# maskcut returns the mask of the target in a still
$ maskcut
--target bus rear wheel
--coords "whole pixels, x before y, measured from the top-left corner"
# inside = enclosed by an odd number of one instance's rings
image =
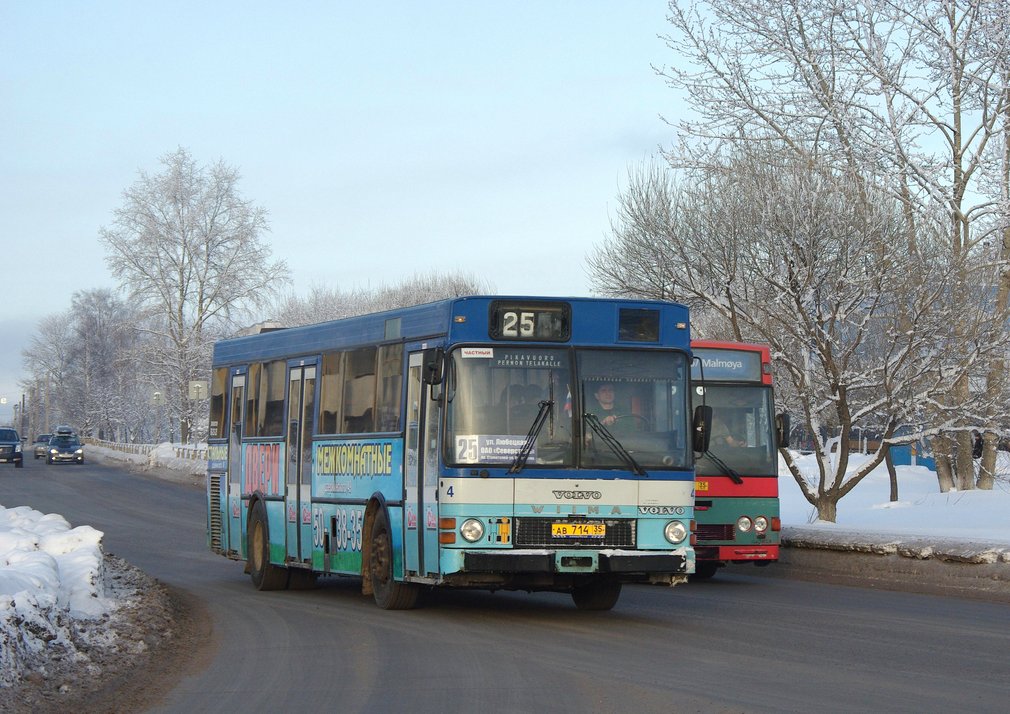
[[[598,579],[572,588],[571,595],[577,608],[581,610],[610,610],[616,605],[622,590],[622,582],[603,579]]]
[[[416,605],[419,593],[417,584],[396,582],[393,571],[393,549],[388,519],[384,511],[380,509],[373,520],[370,535],[370,544],[369,577],[371,582],[374,600],[380,608],[390,610],[411,609]]]
[[[254,586],[259,590],[279,590],[287,587],[288,574],[287,570],[270,563],[270,546],[268,525],[265,508],[262,501],[257,501],[253,507],[250,517],[247,536],[247,550],[249,561],[249,570]]]

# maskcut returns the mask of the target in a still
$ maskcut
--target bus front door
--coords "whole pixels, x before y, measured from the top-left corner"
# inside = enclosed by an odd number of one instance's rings
[[[316,372],[316,366],[289,365],[288,378],[288,426],[286,438],[285,498],[287,555],[287,560],[311,563],[312,536],[311,499],[312,441]]]
[[[404,546],[405,569],[408,575],[423,578],[435,578],[438,573],[438,514],[436,497],[437,477],[437,444],[439,408],[437,402],[430,399],[430,389],[422,381],[422,352],[414,352],[409,355],[408,372],[405,459]]]

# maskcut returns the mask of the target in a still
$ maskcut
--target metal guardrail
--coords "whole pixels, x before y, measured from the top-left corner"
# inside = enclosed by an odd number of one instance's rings
[[[91,444],[126,453],[149,456],[156,446],[152,444],[142,444],[114,442],[89,437],[85,437],[81,440],[87,444]],[[208,455],[207,447],[200,447],[184,445],[178,445],[173,447],[175,458],[195,460],[206,460]]]
[[[176,457],[195,460],[207,460],[208,456],[208,450],[206,447],[184,446],[176,446],[174,448]]]

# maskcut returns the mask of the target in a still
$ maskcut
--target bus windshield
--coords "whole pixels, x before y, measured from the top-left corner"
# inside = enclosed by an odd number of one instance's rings
[[[682,425],[686,423],[686,356],[674,351],[606,350],[498,346],[492,347],[462,347],[451,353],[447,391],[447,461],[454,466],[471,465],[505,466],[513,464],[519,454],[524,453],[523,467],[535,468],[539,466],[619,469],[640,472],[655,469],[690,468],[691,462]]]
[[[695,383],[694,406],[704,403],[713,409],[712,433],[709,450],[695,465],[698,475],[723,475],[728,467],[741,476],[775,476],[777,472],[772,393],[771,387],[733,384],[709,384],[705,386]]]

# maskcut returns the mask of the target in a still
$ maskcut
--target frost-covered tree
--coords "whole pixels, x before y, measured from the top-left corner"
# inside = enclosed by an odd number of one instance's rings
[[[212,331],[218,326],[249,315],[248,310],[262,309],[289,277],[285,263],[271,260],[269,247],[261,240],[267,226],[265,211],[239,195],[239,172],[222,161],[202,167],[182,148],[161,157],[162,172],[154,175],[141,171],[138,180],[123,193],[123,205],[114,211],[112,227],[100,229],[100,238],[107,250],[107,263],[142,316],[138,325],[145,334],[146,358],[154,380],[162,384],[170,413],[179,423],[181,441],[188,441],[195,417],[203,405],[190,401],[189,382],[207,379]]]
[[[919,407],[940,400],[951,381],[989,357],[998,346],[1001,327],[985,311],[950,313],[956,269],[946,252],[934,250],[934,237],[922,240],[923,252],[909,253],[901,237],[905,228],[899,202],[882,197],[873,201],[862,200],[864,185],[796,162],[790,152],[758,154],[737,156],[721,170],[705,172],[679,183],[665,167],[653,165],[634,173],[621,197],[611,236],[588,260],[594,288],[606,294],[682,300],[709,317],[706,324],[720,333],[703,336],[763,342],[771,345],[779,379],[778,394],[814,437],[820,472],[816,483],[807,482],[785,453],[786,462],[808,501],[817,508],[820,519],[834,521],[838,501],[886,458],[889,446],[941,431],[946,424],[922,425]],[[876,424],[882,436],[879,448],[866,463],[849,473],[849,432],[854,425]],[[953,318],[965,322],[974,339],[955,354],[948,349]],[[955,422],[960,413],[938,406],[939,418]],[[898,435],[899,426],[919,429]]]
[[[23,386],[32,395],[31,418],[35,432],[50,432],[58,424],[72,422],[76,415],[73,404],[68,394],[60,388],[70,374],[70,354],[73,335],[72,318],[69,311],[51,315],[40,320],[36,334],[32,338],[29,345],[22,353],[25,370],[31,376]]]
[[[347,292],[321,286],[314,286],[305,297],[289,294],[277,302],[273,309],[273,320],[284,326],[296,326],[425,303],[456,296],[492,293],[493,289],[487,281],[465,273],[432,271],[426,274],[418,274],[395,283],[372,290],[357,289]]]
[[[424,274],[416,274],[409,278],[405,278],[389,286],[382,286],[371,295],[369,311],[386,310],[431,302],[447,298],[468,295],[494,293],[493,287],[487,280],[473,275],[460,272],[447,272],[434,271]]]
[[[977,270],[979,246],[1007,229],[1006,202],[996,198],[1005,194],[1007,173],[1000,174],[999,148],[1004,146],[1008,123],[1007,60],[1010,43],[1008,3],[979,0],[863,0],[855,2],[812,0],[779,2],[675,0],[669,4],[672,32],[666,39],[679,58],[658,72],[683,93],[694,114],[678,124],[682,143],[668,156],[677,166],[717,165],[726,144],[753,145],[772,142],[789,150],[798,159],[846,175],[861,186],[860,201],[885,192],[899,202],[904,225],[900,238],[911,256],[920,251],[919,243],[933,234],[935,217],[942,216],[945,240],[931,244],[945,252],[959,286],[940,298],[959,295],[986,274]],[[962,489],[973,485],[969,433],[974,423],[965,418],[949,421],[943,413],[970,400],[971,383],[967,369],[951,371],[947,392],[937,403],[936,421],[947,423],[957,439],[956,455],[945,435],[939,433],[933,443],[942,480],[952,481],[952,468]],[[1006,267],[1010,254],[1009,246],[996,256],[1002,267],[986,290],[996,292],[1010,287]],[[949,345],[958,352],[974,338],[956,321]],[[991,458],[999,414],[985,418],[987,452]],[[994,378],[1003,373],[1001,358],[993,354],[987,373]],[[996,311],[1006,310],[1006,298],[991,304]]]
[[[84,435],[115,439],[125,433],[132,420],[143,416],[129,413],[136,400],[136,386],[144,376],[144,365],[136,363],[131,356],[138,338],[135,328],[135,315],[122,299],[106,288],[74,292],[70,309],[64,313],[45,318],[24,355],[26,370],[30,376],[25,387],[32,396],[32,417],[36,432],[50,430],[58,423],[68,423]]]
[[[63,385],[75,394],[74,401],[80,413],[75,422],[82,433],[110,439],[123,425],[123,403],[130,393],[129,385],[135,383],[138,375],[135,365],[125,360],[137,337],[134,327],[134,314],[124,301],[107,288],[77,292],[73,295],[70,311],[74,336],[70,346],[71,372],[69,384]]]

